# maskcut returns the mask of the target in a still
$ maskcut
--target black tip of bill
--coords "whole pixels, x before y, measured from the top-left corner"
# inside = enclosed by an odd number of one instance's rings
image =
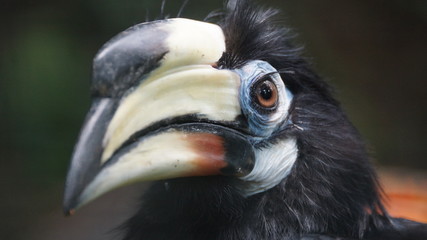
[[[71,215],[74,213],[74,209],[78,204],[79,200],[79,196],[88,183],[92,181],[95,175],[100,171],[101,167],[99,161],[103,151],[102,142],[108,125],[116,108],[116,102],[114,99],[96,99],[93,103],[86,117],[84,126],[80,133],[79,139],[75,147],[66,180],[64,196],[64,211],[66,215]]]

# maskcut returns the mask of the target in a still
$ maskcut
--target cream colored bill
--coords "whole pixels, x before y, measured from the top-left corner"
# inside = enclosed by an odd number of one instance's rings
[[[134,133],[158,121],[170,118],[192,114],[196,114],[210,120],[233,121],[241,113],[239,99],[239,91],[240,81],[238,75],[228,70],[218,70],[210,66],[202,65],[180,67],[159,78],[155,77],[149,78],[145,81],[136,89],[122,100],[107,130],[104,140],[105,147],[101,162],[103,163]]]

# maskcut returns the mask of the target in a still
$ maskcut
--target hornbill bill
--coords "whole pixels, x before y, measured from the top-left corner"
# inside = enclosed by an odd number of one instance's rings
[[[215,24],[180,18],[160,20],[138,24],[119,34],[104,45],[94,59],[91,93],[94,99],[74,151],[66,183],[64,207],[67,214],[72,214],[78,208],[108,191],[134,182],[154,181],[143,195],[140,208],[124,225],[124,239],[419,239],[427,236],[426,225],[407,220],[391,218],[383,207],[379,185],[363,141],[331,93],[329,85],[318,76],[290,42],[289,30],[276,24],[275,17],[278,11],[271,9],[260,9],[247,1],[232,1]]]

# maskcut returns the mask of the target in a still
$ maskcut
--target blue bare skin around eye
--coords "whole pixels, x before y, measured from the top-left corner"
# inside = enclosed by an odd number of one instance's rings
[[[261,77],[266,74],[277,72],[278,71],[266,62],[257,60],[250,62],[241,68],[234,70],[241,77],[240,98],[241,105],[242,111],[248,120],[249,130],[256,136],[268,136],[278,127],[276,122],[270,122],[271,114],[264,114],[257,111],[254,107],[253,100],[251,97],[251,86]],[[285,86],[285,91],[279,92],[279,94],[286,94],[285,100],[292,101],[293,95]],[[272,77],[277,78],[279,74],[273,74]]]

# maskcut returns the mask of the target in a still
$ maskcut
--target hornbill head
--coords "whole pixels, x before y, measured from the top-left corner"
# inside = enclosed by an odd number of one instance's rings
[[[239,1],[215,24],[179,18],[142,23],[127,29],[106,43],[96,55],[93,65],[92,93],[93,101],[74,151],[66,183],[64,206],[66,213],[72,213],[78,208],[108,191],[134,182],[155,181],[164,187],[165,194],[174,187],[200,195],[214,193],[221,196],[214,205],[218,207],[227,198],[239,198],[233,209],[253,207],[254,211],[263,211],[265,218],[274,218],[289,232],[291,228],[298,232],[332,232],[361,237],[369,229],[368,224],[385,214],[378,195],[376,178],[360,137],[330,93],[329,86],[312,71],[306,61],[298,55],[298,50],[289,43],[288,30],[275,24],[272,18],[276,13],[275,9],[257,10],[245,1]],[[202,189],[196,184],[205,183]],[[198,190],[191,189],[194,183]]]

